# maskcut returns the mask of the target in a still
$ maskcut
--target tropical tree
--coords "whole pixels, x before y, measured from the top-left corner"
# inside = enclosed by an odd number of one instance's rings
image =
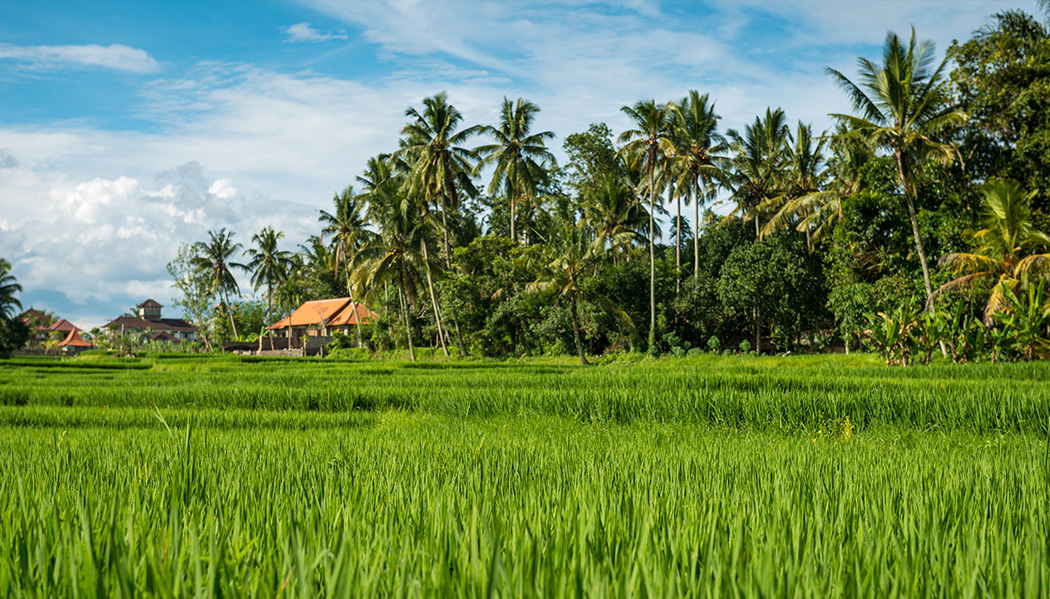
[[[934,67],[934,45],[932,41],[917,42],[913,28],[910,41],[906,47],[895,33],[889,32],[884,44],[882,64],[876,64],[862,57],[858,59],[859,71],[859,86],[836,70],[828,67],[827,71],[845,92],[859,116],[840,114],[831,115],[849,125],[852,134],[867,139],[872,145],[892,152],[897,168],[898,181],[904,192],[917,254],[921,265],[927,295],[932,296],[933,292],[927,260],[917,221],[915,168],[928,160],[950,165],[958,153],[952,143],[942,140],[951,129],[964,123],[967,117],[962,110],[952,105],[950,92],[944,73],[947,57]]]
[[[242,244],[233,242],[234,233],[223,228],[218,231],[209,231],[209,242],[198,242],[193,246],[196,253],[193,259],[194,265],[208,271],[210,288],[212,293],[220,297],[224,309],[228,315],[234,336],[237,336],[236,326],[234,322],[232,310],[229,304],[229,297],[231,293],[239,296],[240,292],[238,284],[230,268],[247,269],[243,264],[231,262],[231,258],[242,248]]]
[[[800,120],[794,134],[789,133],[786,172],[784,176],[785,193],[769,201],[763,206],[766,210],[777,209],[776,214],[767,223],[760,233],[760,238],[764,238],[773,232],[786,226],[794,219],[807,219],[812,206],[807,202],[797,202],[798,198],[810,196],[820,191],[824,184],[829,173],[825,168],[825,158],[823,152],[826,142],[826,135],[813,138],[811,126],[804,124]],[[796,227],[806,235],[807,251],[813,253],[813,244],[810,227]]]
[[[390,195],[383,201],[370,201],[370,212],[381,231],[376,238],[358,250],[354,260],[354,265],[351,281],[357,288],[356,293],[368,303],[372,301],[376,292],[389,283],[397,289],[399,306],[404,325],[411,359],[415,361],[414,345],[412,341],[409,308],[417,304],[421,282],[419,272],[430,269],[429,256],[424,255],[420,248],[425,247],[424,238],[427,234],[428,224],[419,213],[419,209],[413,202],[403,201],[397,195]],[[435,318],[439,314],[435,306]]]
[[[474,170],[475,175],[485,166],[495,165],[488,193],[492,196],[502,187],[510,205],[510,227],[511,239],[517,242],[517,233],[515,223],[515,204],[523,200],[534,201],[540,187],[548,181],[548,169],[556,163],[553,155],[546,149],[545,140],[555,138],[554,132],[531,133],[533,121],[540,110],[535,104],[521,98],[513,102],[505,97],[501,109],[499,127],[485,126],[480,128],[480,132],[491,135],[497,143],[481,146],[476,149],[480,159]]]
[[[798,195],[784,204],[761,231],[763,238],[797,220],[796,230],[806,233],[812,252],[812,245],[818,243],[828,235],[836,222],[842,219],[842,200],[861,191],[863,182],[862,169],[875,155],[864,139],[848,135],[848,129],[840,123],[835,134],[831,136],[830,145],[832,156],[828,159],[826,169],[821,172],[817,187],[806,193],[798,191]]]
[[[978,245],[973,253],[959,252],[946,255],[941,260],[942,266],[952,271],[956,278],[941,286],[930,298],[931,308],[935,299],[950,290],[970,287],[979,282],[994,282],[984,312],[984,324],[990,327],[996,314],[1009,310],[1010,304],[1007,292],[1016,293],[1019,287],[1026,288],[1033,279],[1047,279],[1050,263],[1050,237],[1045,233],[1034,229],[1030,201],[1036,193],[1025,194],[1016,182],[998,180],[987,183],[984,189],[984,203],[982,221],[984,228],[972,234]]]
[[[272,311],[274,288],[278,287],[286,281],[290,270],[294,265],[292,259],[292,251],[278,249],[278,241],[284,236],[283,232],[279,232],[268,226],[251,238],[256,247],[245,250],[244,255],[250,256],[250,260],[245,266],[246,270],[251,273],[251,282],[255,291],[264,285],[267,289],[267,318]]]
[[[21,292],[23,289],[14,276],[10,274],[12,266],[6,259],[0,258],[0,320],[6,320],[15,316],[14,308],[22,309],[22,306],[15,294]]]
[[[731,160],[730,187],[732,194],[730,199],[736,203],[735,208],[727,215],[726,220],[738,215],[744,218],[753,218],[756,238],[761,236],[760,215],[763,211],[762,207],[778,202],[783,195],[785,186],[784,177],[785,169],[789,156],[789,129],[783,109],[772,110],[768,108],[764,117],[757,116],[752,124],[746,126],[743,133],[731,129],[727,132],[734,155]]]
[[[645,244],[649,242],[645,231],[649,218],[649,214],[637,196],[633,187],[617,173],[606,173],[594,185],[586,187],[582,209],[584,222],[606,251],[612,252],[614,256],[632,244]]]
[[[352,186],[346,188],[341,196],[337,194],[333,197],[334,214],[321,210],[319,220],[324,224],[323,233],[331,236],[331,244],[334,250],[334,260],[333,271],[338,279],[340,263],[345,267],[345,286],[353,304],[354,301],[350,280],[351,268],[350,264],[354,253],[366,244],[374,237],[374,233],[367,229],[368,221],[366,214],[366,195],[355,195]],[[357,341],[361,345],[361,325],[358,318],[356,325]]]
[[[713,197],[718,183],[725,181],[725,159],[722,155],[728,148],[725,138],[717,131],[719,116],[714,111],[714,102],[709,101],[708,94],[700,95],[696,90],[691,90],[672,111],[673,119],[672,138],[677,179],[675,185],[680,192],[676,194],[680,200],[684,195],[687,207],[691,201],[694,207],[693,236],[694,258],[694,273],[699,271],[699,246],[698,233],[700,226],[700,206],[705,200]],[[679,202],[677,218],[676,236],[680,237],[681,206]],[[680,257],[676,250],[676,259],[680,268]],[[681,243],[679,238],[675,246],[680,249]]]
[[[457,131],[462,121],[462,114],[447,101],[447,95],[444,91],[423,100],[424,108],[422,113],[411,107],[404,114],[414,120],[402,128],[402,146],[395,154],[396,158],[403,160],[410,169],[404,185],[406,193],[412,197],[419,197],[428,208],[439,204],[441,208],[445,268],[451,270],[448,212],[459,205],[459,188],[471,196],[478,194],[472,182],[473,166],[470,162],[477,157],[476,152],[463,146],[468,139],[479,132],[480,127],[473,126]],[[452,315],[461,355],[467,355],[467,350],[462,338],[454,309]]]
[[[651,99],[642,99],[632,106],[625,106],[621,109],[633,122],[635,129],[628,130],[620,135],[619,141],[626,144],[619,153],[637,152],[642,158],[643,166],[648,178],[649,215],[650,291],[650,325],[648,342],[650,351],[655,351],[657,339],[655,285],[655,244],[653,232],[655,228],[654,215],[656,211],[655,199],[656,195],[655,173],[663,158],[673,152],[668,115],[668,105],[660,105]]]
[[[570,220],[563,223],[546,245],[546,254],[538,279],[527,286],[530,292],[552,292],[569,300],[575,345],[582,365],[588,365],[582,346],[579,306],[583,298],[582,283],[604,257],[606,239],[591,234],[580,224]],[[593,299],[633,328],[631,321],[624,311],[603,295],[594,295]],[[632,233],[622,232],[619,236],[630,237]]]

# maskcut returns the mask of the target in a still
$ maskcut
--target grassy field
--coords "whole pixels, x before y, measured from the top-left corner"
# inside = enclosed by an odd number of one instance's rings
[[[888,369],[866,356],[631,360],[585,369],[564,362],[423,364],[167,357],[149,359],[15,360],[0,367],[0,596],[314,597],[321,596],[972,597],[1050,596],[1050,444],[1050,366],[1034,364]]]

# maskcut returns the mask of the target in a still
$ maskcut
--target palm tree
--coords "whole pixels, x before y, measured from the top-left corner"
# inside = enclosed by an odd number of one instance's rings
[[[776,231],[787,226],[793,218],[805,220],[809,216],[810,202],[796,202],[799,198],[809,196],[820,191],[829,173],[825,168],[825,158],[823,152],[826,141],[826,134],[813,138],[811,126],[803,124],[800,120],[794,134],[789,133],[786,171],[784,179],[785,193],[764,203],[761,208],[768,210],[777,209],[776,213],[760,232],[760,238],[764,238]],[[809,227],[795,227],[806,235],[807,250],[810,254],[813,250],[811,232]]]
[[[952,271],[956,278],[943,285],[930,296],[930,305],[946,291],[969,287],[980,281],[995,281],[984,312],[984,324],[991,327],[994,314],[1009,310],[1008,291],[1015,294],[1018,286],[1026,287],[1033,278],[1047,278],[1050,261],[1050,236],[1033,228],[1030,200],[1037,192],[1025,195],[1016,182],[995,180],[986,184],[982,220],[984,228],[974,233],[973,237],[979,244],[974,253],[960,252],[946,255],[941,259],[942,266]],[[1038,249],[1045,253],[1030,253]]]
[[[251,238],[256,247],[245,250],[244,254],[251,257],[250,261],[245,265],[247,270],[252,273],[251,282],[255,291],[265,284],[267,288],[267,318],[272,311],[274,288],[282,285],[289,275],[289,271],[293,266],[292,251],[278,249],[278,240],[284,236],[283,232],[279,232],[268,226]]]
[[[655,281],[655,249],[653,232],[655,228],[654,215],[656,210],[655,201],[656,188],[654,179],[656,170],[661,158],[674,151],[670,136],[670,125],[668,117],[668,105],[659,105],[652,99],[642,99],[633,106],[625,106],[620,109],[633,121],[636,128],[626,131],[620,135],[619,141],[626,144],[619,153],[639,152],[643,159],[643,164],[648,176],[649,212],[650,294],[650,316],[649,345],[650,351],[655,351],[657,338],[656,322]]]
[[[763,238],[798,218],[797,230],[805,232],[813,244],[818,243],[828,235],[832,228],[842,217],[842,202],[845,198],[856,194],[863,188],[862,169],[875,155],[864,139],[849,135],[847,127],[840,123],[830,142],[832,154],[821,177],[825,182],[820,188],[799,196],[785,203],[778,213],[772,217],[762,231]]]
[[[553,292],[569,300],[576,349],[582,365],[588,365],[582,346],[580,321],[578,305],[583,298],[581,284],[588,274],[604,256],[606,239],[601,236],[592,235],[581,224],[570,221],[564,223],[546,245],[545,263],[541,268],[539,278],[528,286],[528,290],[534,292]],[[627,314],[606,297],[600,295],[592,298],[626,323],[633,329],[633,324]],[[623,237],[630,237],[632,233],[622,232],[617,235]]]
[[[960,109],[952,105],[948,81],[943,73],[947,57],[933,69],[934,46],[932,41],[917,43],[913,28],[910,43],[905,47],[895,33],[889,32],[884,45],[882,65],[875,64],[863,58],[858,58],[860,85],[855,84],[838,71],[828,68],[828,72],[845,92],[859,116],[839,114],[831,115],[848,124],[855,135],[868,139],[872,146],[885,148],[893,154],[897,167],[898,180],[904,192],[916,248],[923,274],[925,287],[928,297],[933,293],[927,260],[920,234],[916,211],[915,167],[930,160],[950,164],[958,152],[951,143],[938,141],[939,137],[965,121],[968,116]]]
[[[778,201],[784,190],[783,173],[788,158],[789,130],[784,113],[780,108],[773,110],[768,108],[764,117],[756,117],[753,123],[745,127],[743,135],[732,128],[726,133],[732,141],[731,146],[735,154],[731,161],[732,171],[729,177],[732,193],[731,198],[737,205],[726,217],[726,221],[738,214],[745,218],[753,217],[756,237],[760,237],[760,207]]]
[[[235,268],[246,270],[244,265],[230,261],[232,256],[242,248],[241,244],[233,242],[234,233],[223,228],[218,231],[209,231],[209,242],[198,242],[193,246],[197,254],[193,260],[194,265],[210,272],[211,292],[219,296],[223,306],[228,314],[234,337],[238,336],[228,300],[229,294],[232,293],[239,296],[239,286],[230,269]]]
[[[447,101],[447,94],[443,91],[434,96],[423,100],[424,108],[422,114],[414,108],[408,108],[405,115],[415,120],[402,128],[402,147],[394,154],[411,168],[405,183],[405,190],[409,196],[420,197],[428,208],[439,204],[441,208],[445,268],[451,270],[450,247],[447,216],[449,210],[459,206],[458,186],[471,196],[478,194],[471,179],[473,168],[470,161],[476,158],[476,153],[462,146],[468,139],[479,131],[480,127],[472,126],[457,132],[462,119],[461,113]],[[454,308],[452,314],[461,355],[468,356]]]
[[[332,198],[336,213],[332,214],[321,210],[319,220],[325,225],[321,232],[331,235],[334,257],[333,271],[338,279],[340,263],[344,264],[346,287],[353,305],[354,301],[350,283],[351,262],[353,254],[375,236],[367,228],[366,205],[365,196],[354,195],[352,186],[346,188],[341,196],[337,194]],[[357,343],[361,344],[361,325],[358,318],[356,325]]]
[[[675,186],[680,191],[676,194],[680,200],[684,191],[687,207],[691,201],[694,207],[693,237],[694,257],[694,273],[699,272],[699,250],[698,235],[701,198],[707,199],[714,196],[716,185],[725,180],[723,168],[725,159],[720,155],[728,149],[725,138],[716,131],[719,117],[714,111],[714,103],[709,101],[708,94],[700,95],[696,90],[691,90],[673,110],[673,130],[674,158],[678,175]],[[677,248],[681,247],[680,235],[681,225],[681,206],[679,202],[676,228]],[[676,259],[680,268],[680,257],[676,251]]]
[[[14,317],[14,307],[23,308],[20,302],[14,295],[24,289],[10,273],[12,266],[6,259],[0,258],[0,320],[5,320]]]
[[[617,253],[633,243],[640,244],[648,243],[648,238],[645,233],[649,215],[632,188],[618,173],[607,173],[597,180],[594,186],[588,187],[583,200],[583,221],[596,238],[600,240],[604,251]]]
[[[356,253],[351,281],[357,288],[357,294],[370,303],[375,293],[386,283],[392,283],[398,291],[399,305],[405,328],[411,360],[415,361],[414,347],[411,336],[409,308],[417,303],[420,280],[419,271],[430,269],[429,258],[420,251],[429,225],[420,217],[418,208],[411,202],[404,202],[395,195],[389,195],[382,201],[370,201],[370,212],[380,228],[380,234]]]
[[[475,175],[483,166],[496,165],[488,191],[491,196],[502,186],[510,204],[510,227],[511,239],[517,242],[515,222],[515,204],[523,199],[534,201],[539,189],[548,179],[548,168],[555,164],[555,159],[545,146],[545,140],[554,138],[554,133],[548,131],[532,134],[531,129],[534,118],[541,110],[533,103],[520,98],[513,103],[505,97],[502,104],[499,127],[485,126],[479,130],[492,136],[497,143],[479,147],[475,150],[482,157],[475,168]]]

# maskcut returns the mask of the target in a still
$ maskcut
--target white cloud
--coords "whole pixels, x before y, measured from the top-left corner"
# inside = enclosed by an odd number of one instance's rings
[[[227,178],[216,180],[209,188],[207,192],[221,199],[228,200],[237,196],[237,190],[232,185],[231,181]]]
[[[316,43],[335,40],[348,39],[347,35],[343,33],[336,33],[322,32],[315,29],[305,22],[301,22],[288,27],[285,31],[288,41],[295,42]]]
[[[128,72],[146,74],[160,72],[160,64],[145,51],[120,44],[112,44],[108,46],[95,45],[23,46],[0,44],[0,59],[6,59],[29,63],[37,67],[82,66],[94,66]]]

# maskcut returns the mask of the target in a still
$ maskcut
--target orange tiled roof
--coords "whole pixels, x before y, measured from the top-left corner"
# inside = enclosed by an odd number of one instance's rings
[[[59,347],[91,347],[91,344],[83,339],[80,335],[77,329],[72,329],[63,341],[58,344]]]
[[[289,316],[268,327],[269,330],[277,330],[293,326],[319,326],[326,324],[333,326],[343,326],[357,323],[359,318],[361,323],[365,323],[377,318],[376,314],[357,302],[351,302],[350,298],[336,298],[338,299],[317,300],[305,302]]]

